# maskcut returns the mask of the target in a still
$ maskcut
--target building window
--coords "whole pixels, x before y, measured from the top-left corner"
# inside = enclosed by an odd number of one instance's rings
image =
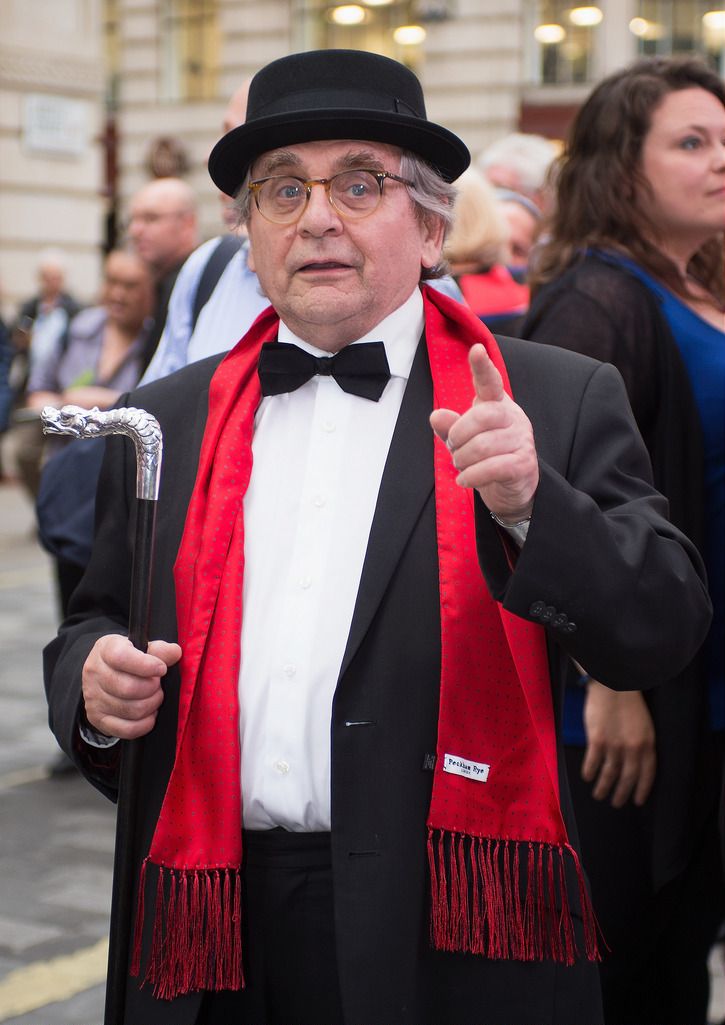
[[[161,7],[160,37],[161,43],[161,99],[169,101],[186,101],[216,99],[218,91],[217,86],[220,41],[216,0],[163,0]]]
[[[599,5],[590,4],[576,6],[555,0],[528,0],[525,6],[525,34],[527,42],[527,80],[534,84],[557,85],[595,82],[606,70],[614,70],[610,54],[605,54],[603,32],[605,19],[622,15],[623,7],[631,13],[628,34],[625,19],[620,28],[633,44],[631,56],[701,54],[716,71],[725,74],[725,0],[638,0],[622,5],[606,0],[599,0]],[[623,55],[622,63],[628,63],[627,44],[620,36],[618,51]]]
[[[603,6],[589,5],[574,6],[570,3],[562,3],[555,0],[543,0],[543,2],[529,2],[526,7],[526,36],[529,48],[529,79],[536,84],[559,84],[588,83],[595,79],[597,72],[596,54],[601,22],[604,17]]]
[[[629,30],[637,37],[639,53],[643,55],[665,55],[695,53],[704,56],[715,70],[725,74],[725,4],[703,0],[639,0],[637,16],[630,21]]]
[[[102,21],[104,65],[107,109],[114,110],[118,107],[118,102],[121,59],[120,61],[121,47],[120,17],[118,0],[104,0]]]
[[[448,20],[452,16],[453,0],[361,0],[357,3],[335,2],[328,0],[295,0],[294,21],[297,46],[301,49],[324,48],[350,48],[376,52],[393,58],[415,69],[421,62],[427,24]]]

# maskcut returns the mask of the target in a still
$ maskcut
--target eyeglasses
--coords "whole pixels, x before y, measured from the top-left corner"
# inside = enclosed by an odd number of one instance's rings
[[[386,171],[379,172],[368,169],[354,169],[340,172],[328,178],[305,179],[289,175],[276,175],[250,182],[248,188],[254,195],[257,208],[262,216],[269,221],[278,224],[293,224],[301,217],[307,205],[314,185],[323,186],[331,204],[342,217],[353,219],[361,219],[373,213],[381,202],[385,180],[390,179],[412,188],[413,182]]]
[[[163,219],[172,218],[183,216],[185,211],[181,210],[171,210],[173,211],[159,212],[148,211],[138,212],[132,212],[129,216],[126,223],[127,225],[135,222],[147,225],[155,224]]]

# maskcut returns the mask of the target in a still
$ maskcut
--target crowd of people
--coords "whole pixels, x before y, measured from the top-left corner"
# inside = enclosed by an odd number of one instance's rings
[[[131,198],[126,247],[107,254],[100,302],[83,310],[65,291],[63,254],[41,254],[38,294],[0,334],[0,424],[12,470],[39,500],[40,532],[57,561],[64,624],[45,655],[52,728],[71,762],[107,795],[117,798],[120,740],[144,744],[144,781],[133,860],[139,909],[122,1021],[167,1020],[175,1025],[475,1022],[490,1025],[707,1025],[709,955],[725,919],[721,820],[725,730],[725,85],[697,58],[644,58],[597,84],[562,141],[517,133],[494,143],[473,162],[458,137],[427,119],[417,79],[394,61],[356,51],[317,51],[272,62],[232,96],[209,170],[222,198],[224,233],[199,245],[195,196],[183,180],[155,179]],[[167,437],[148,653],[135,652],[122,637],[129,602],[128,497],[121,442],[56,453],[39,439],[38,408],[68,402],[107,409],[120,402],[151,409]],[[69,479],[84,517],[64,518]],[[350,84],[358,75],[375,85],[364,103]]]

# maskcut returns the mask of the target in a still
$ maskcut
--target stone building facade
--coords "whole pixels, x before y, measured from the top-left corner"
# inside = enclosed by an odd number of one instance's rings
[[[38,252],[48,246],[64,248],[68,258],[70,287],[89,299],[98,283],[99,247],[103,235],[106,201],[103,195],[103,150],[98,140],[104,129],[104,98],[105,78],[102,44],[103,9],[100,0],[4,0],[0,5],[0,293],[4,312],[11,315],[18,301],[35,292],[35,269]]]

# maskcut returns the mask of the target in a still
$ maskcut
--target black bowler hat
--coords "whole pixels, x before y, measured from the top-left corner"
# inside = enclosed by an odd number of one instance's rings
[[[464,171],[470,162],[470,154],[464,143],[449,130],[427,119],[421,85],[413,73],[397,61],[367,51],[330,49],[298,53],[277,60],[258,71],[250,85],[245,123],[226,134],[214,147],[209,158],[209,172],[216,185],[226,194],[235,195],[251,163],[261,153],[286,145],[330,139],[356,139],[391,144],[411,151],[429,162],[445,180],[452,181]]]

